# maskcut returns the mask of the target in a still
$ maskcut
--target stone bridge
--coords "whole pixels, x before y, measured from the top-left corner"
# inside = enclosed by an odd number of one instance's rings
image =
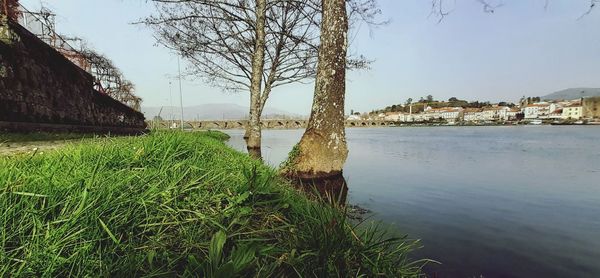
[[[189,129],[244,129],[248,124],[248,120],[216,120],[212,121],[208,120],[209,121],[184,121],[184,128]],[[272,120],[270,119],[261,121],[261,124],[264,129],[299,129],[306,128],[309,120]],[[393,121],[379,120],[348,120],[345,124],[346,127],[381,127],[394,126],[397,124]],[[168,128],[172,122],[168,121],[155,122],[151,121],[147,123],[149,127],[158,128]],[[179,121],[174,121],[177,126],[179,125]]]

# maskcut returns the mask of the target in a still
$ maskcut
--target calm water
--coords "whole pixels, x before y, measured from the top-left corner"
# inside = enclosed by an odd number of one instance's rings
[[[580,277],[600,277],[600,127],[529,126],[525,127],[448,127],[348,129],[347,134],[350,152],[344,172],[349,185],[349,202],[372,210],[375,219],[381,220],[413,238],[421,238],[424,248],[416,255],[437,260],[444,264],[430,266],[427,271],[440,277]],[[263,139],[263,156],[270,164],[278,165],[302,135],[302,130],[266,130]],[[240,151],[245,149],[241,131],[227,131],[233,136],[229,143]]]

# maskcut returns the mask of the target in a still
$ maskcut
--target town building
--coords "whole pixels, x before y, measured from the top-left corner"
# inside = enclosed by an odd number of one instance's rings
[[[441,109],[440,113],[440,117],[448,122],[452,122],[459,121],[463,117],[463,113],[464,109],[460,107],[446,107]]]
[[[426,120],[444,120],[449,122],[453,122],[458,121],[462,118],[462,114],[464,109],[461,107],[451,107],[435,108],[427,107],[424,112],[424,116]]]
[[[519,118],[519,114],[523,113],[522,112],[521,109],[513,107],[514,108],[511,108],[506,112],[507,120],[511,121],[518,120]]]
[[[483,112],[483,117],[485,121],[491,121],[504,120],[504,121],[508,120],[508,111],[510,111],[510,107],[501,106],[497,106],[495,107],[487,107],[483,109],[482,114]]]
[[[583,115],[584,118],[591,119],[600,119],[600,97],[592,97],[588,98],[584,98],[582,101]]]
[[[581,104],[579,103],[575,103],[563,108],[562,113],[562,119],[573,119],[578,120],[582,118],[583,118],[583,108]]]
[[[492,121],[502,121],[513,120],[517,118],[517,114],[520,113],[520,109],[512,109],[508,107],[502,106],[493,106],[495,107],[477,108],[468,108],[464,110],[464,115],[463,120],[469,122]]]
[[[559,108],[561,109],[557,109],[550,113],[547,118],[553,120],[558,120],[563,119],[563,108]]]
[[[388,112],[384,115],[383,119],[387,121],[400,121],[401,115],[403,113],[397,112]]]
[[[483,121],[483,109],[479,108],[466,108],[463,113],[463,121],[470,122],[474,122]]]
[[[536,119],[546,117],[550,114],[550,104],[549,104],[545,102],[540,102],[538,103],[530,104],[525,107],[523,111],[525,115],[525,119]]]
[[[354,114],[349,116],[348,116],[347,120],[362,120],[362,117],[360,115],[356,115]]]

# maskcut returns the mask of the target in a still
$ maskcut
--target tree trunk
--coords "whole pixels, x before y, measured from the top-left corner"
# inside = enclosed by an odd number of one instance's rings
[[[249,153],[252,157],[260,159],[261,157],[261,130],[260,119],[262,111],[261,105],[262,78],[264,67],[264,60],[266,44],[266,35],[265,31],[266,19],[266,0],[256,0],[256,29],[255,46],[252,59],[252,70],[250,94],[250,114],[249,125],[247,131],[247,148]]]
[[[322,0],[323,21],[321,26],[321,44],[319,50],[317,73],[313,103],[308,126],[295,152],[291,153],[286,167],[282,170],[284,175],[302,179],[318,179],[332,177],[340,175],[348,153],[345,136],[344,115],[345,91],[345,81],[348,23],[345,0]]]

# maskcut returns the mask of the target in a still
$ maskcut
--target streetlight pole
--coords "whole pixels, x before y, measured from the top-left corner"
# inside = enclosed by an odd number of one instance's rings
[[[172,83],[173,82],[169,81],[169,90],[170,94],[169,103],[170,103],[169,110],[169,120],[168,118],[169,123],[169,127],[170,129],[173,125],[174,121],[174,112],[172,94]]]
[[[180,100],[181,118],[180,123],[182,132],[184,129],[184,113],[183,108],[182,89],[181,70],[180,63],[180,59],[178,55],[178,63],[179,81],[179,86]]]

